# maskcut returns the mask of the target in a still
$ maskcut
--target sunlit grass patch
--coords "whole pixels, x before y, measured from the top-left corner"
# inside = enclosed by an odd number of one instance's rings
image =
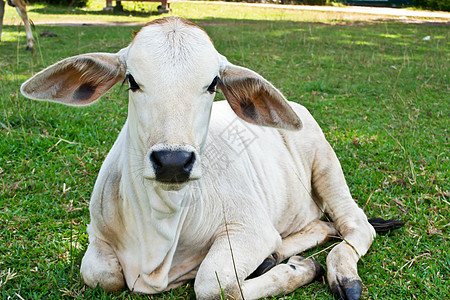
[[[11,31],[7,30],[3,30],[2,35],[2,42],[13,42],[19,40],[23,41],[26,40],[26,35],[25,31],[19,32],[15,30]]]

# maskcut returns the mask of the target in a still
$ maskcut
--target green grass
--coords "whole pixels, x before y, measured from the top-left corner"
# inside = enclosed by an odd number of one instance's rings
[[[409,221],[405,227],[387,236],[379,236],[359,265],[359,272],[364,284],[363,297],[369,299],[448,299],[450,295],[448,280],[450,268],[448,229],[450,177],[449,150],[449,135],[450,95],[448,74],[450,53],[448,26],[375,22],[357,23],[357,19],[367,21],[366,16],[350,15],[349,19],[317,13],[306,17],[290,11],[247,8],[240,8],[233,13],[225,5],[173,3],[174,14],[187,17],[203,26],[214,40],[217,49],[231,61],[258,71],[283,91],[287,98],[305,105],[316,118],[341,161],[352,195],[368,216],[394,217]],[[165,294],[153,296],[138,296],[126,291],[110,295],[98,289],[92,290],[84,287],[79,276],[79,264],[88,244],[86,230],[89,220],[88,201],[100,166],[125,120],[127,112],[126,90],[115,87],[96,104],[81,109],[26,99],[19,94],[19,85],[36,72],[52,63],[69,56],[87,52],[114,52],[127,45],[136,27],[94,27],[36,26],[35,34],[46,30],[56,33],[57,37],[38,37],[35,54],[25,52],[24,30],[10,18],[16,13],[8,8],[0,57],[0,298],[53,299],[72,297],[79,299],[101,299],[194,298],[192,283]],[[287,295],[287,299],[331,299],[331,291],[324,282],[316,282]],[[156,17],[145,12],[129,17],[125,14],[114,19],[111,15],[75,11],[73,15],[91,20],[147,21]],[[29,10],[34,21],[45,20],[70,19],[66,9],[34,7]],[[324,266],[326,251],[315,256]],[[312,255],[325,247],[310,250],[304,255]],[[421,38],[430,35],[431,39],[425,42]]]

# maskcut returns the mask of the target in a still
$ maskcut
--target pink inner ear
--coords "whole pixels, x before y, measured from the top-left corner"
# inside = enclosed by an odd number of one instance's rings
[[[269,84],[258,78],[252,77],[236,78],[224,76],[226,79],[219,86],[224,94],[230,105],[238,116],[247,122],[259,125],[280,128],[298,130],[302,126],[301,121],[281,94]]]
[[[85,105],[91,103],[96,100],[109,90],[114,85],[123,79],[119,78],[115,80],[108,80],[97,85],[95,83],[87,82],[80,83],[79,81],[74,87],[77,89],[72,88],[71,91],[73,91],[72,95],[66,95],[70,97],[69,104],[80,105]]]
[[[110,66],[110,68],[106,68],[96,61],[88,60],[88,63],[82,64],[77,64],[72,61],[64,65],[56,65],[54,72],[45,72],[38,74],[22,87],[24,92],[33,98],[41,100],[49,100],[71,105],[86,105],[91,103],[96,100],[114,85],[123,79],[120,70],[120,66],[114,69],[115,66]]]
[[[43,89],[49,89],[51,84],[59,81],[59,83],[54,85],[58,87],[53,95],[54,100],[69,104],[79,105],[88,104],[100,97],[101,93],[96,92],[98,87],[81,76],[83,75],[81,71],[73,68],[67,68],[66,70],[62,70],[54,74],[47,79],[48,86],[44,86]]]
[[[255,106],[250,100],[246,99],[246,104],[245,102],[241,102],[240,105],[240,110],[242,114],[246,117],[250,119],[256,119],[258,114],[258,112]]]
[[[113,86],[124,78],[125,74],[125,69],[120,62],[118,54],[98,53],[92,53],[71,57],[57,63],[38,73],[22,85],[21,90],[24,95],[30,98],[40,100],[47,100],[70,105],[86,105],[91,103],[96,100]]]
[[[96,86],[92,86],[88,83],[83,83],[85,84],[80,85],[75,91],[72,96],[75,101],[84,101],[88,100],[92,97],[96,90]]]

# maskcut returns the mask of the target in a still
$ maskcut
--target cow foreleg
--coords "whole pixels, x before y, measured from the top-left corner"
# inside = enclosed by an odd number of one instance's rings
[[[27,50],[31,51],[34,49],[34,45],[35,41],[33,37],[30,22],[27,15],[26,6],[25,2],[22,0],[15,0],[14,3],[16,7],[16,9],[21,18],[22,18],[26,32],[27,40]]]
[[[365,214],[356,204],[352,198],[348,188],[339,162],[331,147],[327,143],[327,146],[319,148],[313,166],[313,186],[315,193],[323,203],[325,211],[332,219],[343,240],[339,245],[332,249],[327,258],[327,275],[328,281],[335,295],[343,299],[359,299],[362,291],[362,283],[357,271],[357,263],[360,257],[366,253],[370,246],[375,236],[375,231],[369,223]]]
[[[220,298],[221,287],[226,297],[230,299],[256,299],[291,292],[299,287],[309,283],[323,273],[323,268],[313,259],[305,259],[294,255],[323,243],[336,234],[334,227],[328,223],[316,219],[300,231],[282,240],[282,244],[275,248],[276,244],[264,243],[257,241],[252,240],[252,236],[234,236],[232,231],[230,241],[233,252],[233,258],[228,243],[227,237],[216,240],[202,264],[197,274],[195,288],[198,299],[213,299]],[[263,275],[253,273],[248,277],[251,272],[255,270],[259,263],[265,257],[263,253],[274,253],[263,262],[273,263],[268,271],[262,270]],[[290,257],[288,264],[276,264]]]
[[[242,299],[242,284],[251,272],[256,269],[261,262],[281,245],[281,238],[276,230],[268,223],[263,224],[258,228],[237,223],[233,223],[228,225],[226,232],[219,233],[214,242],[200,266],[195,281],[195,291],[198,299],[220,299],[222,291],[227,299]],[[267,227],[260,229],[266,225]]]
[[[5,3],[3,0],[0,0],[0,42],[1,40],[2,31],[3,25],[3,19],[4,15]]]
[[[243,287],[243,291],[245,299],[255,299],[273,296],[283,293],[289,293],[300,287],[309,283],[319,276],[323,275],[324,270],[320,264],[313,259],[309,259],[305,260],[301,257],[295,255],[324,243],[331,237],[336,235],[336,229],[329,223],[318,220],[315,220],[307,225],[300,231],[287,237],[282,240],[282,245],[258,267],[259,268],[248,277],[252,279],[244,280]],[[277,264],[290,257],[288,264]]]
[[[114,251],[109,244],[97,238],[93,238],[90,243],[82,261],[80,273],[85,284],[94,289],[98,285],[106,291],[110,292],[119,290],[123,288],[125,284],[122,268]]]
[[[313,248],[326,242],[332,237],[337,235],[335,228],[332,224],[319,220],[315,220],[305,226],[302,230],[287,237],[282,240],[282,245],[274,253],[264,260],[264,262],[250,275],[248,279],[254,278],[263,274],[279,263],[291,257],[309,249]]]
[[[300,256],[292,256],[286,264],[279,264],[266,273],[256,278],[245,280],[242,285],[242,291],[245,299],[248,300],[274,296],[284,293],[289,293],[304,285],[308,284],[324,273],[322,266],[315,260],[311,258],[305,259]]]

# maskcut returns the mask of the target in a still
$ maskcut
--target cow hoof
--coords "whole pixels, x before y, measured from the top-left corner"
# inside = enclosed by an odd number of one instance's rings
[[[336,299],[347,300],[356,300],[360,298],[362,291],[362,282],[359,280],[355,280],[343,279],[342,281],[338,280],[338,282],[331,285],[331,288],[334,294]]]
[[[318,261],[313,258],[308,258],[306,261],[311,262],[313,266],[314,274],[315,274],[311,282],[318,280],[320,280],[325,273],[325,269],[323,267]],[[305,258],[299,255],[295,256],[291,257],[288,262],[288,263],[292,269],[296,270],[295,264],[290,264],[289,263],[299,263],[303,261],[305,262]]]
[[[316,274],[313,280],[313,281],[320,280],[323,276],[325,274],[325,270],[321,264],[319,262],[312,258],[309,258],[313,261],[315,268]]]
[[[277,258],[277,254],[274,253],[268,257],[261,263],[256,270],[247,277],[247,279],[250,279],[255,278],[267,272],[274,267],[277,263],[276,258]]]

